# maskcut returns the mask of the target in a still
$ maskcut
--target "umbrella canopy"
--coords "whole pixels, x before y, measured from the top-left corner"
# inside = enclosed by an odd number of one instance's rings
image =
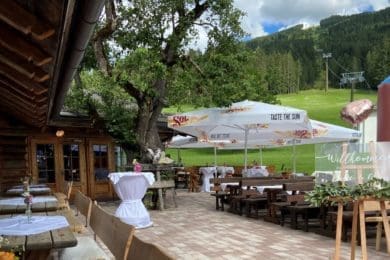
[[[179,148],[183,146],[184,145],[195,143],[197,143],[197,138],[193,136],[187,135],[186,136],[180,135],[174,135],[171,140],[167,143],[167,147],[174,148]]]
[[[212,108],[199,110],[171,116],[168,117],[168,127],[197,137],[199,141],[208,141],[228,140],[232,143],[238,142],[243,140],[245,152],[244,161],[244,166],[245,172],[247,167],[247,144],[248,140],[257,140],[298,139],[312,138],[312,129],[306,111],[294,108],[268,104],[246,100],[241,102],[233,103],[230,107],[220,108]]]
[[[177,148],[178,150],[178,158],[179,162],[180,154],[180,148],[214,148],[214,165],[217,166],[217,151],[216,153],[217,148],[219,148],[231,143],[229,140],[208,141],[204,141],[198,142],[197,138],[189,135],[185,136],[179,135],[177,135],[172,137],[171,141],[167,142],[167,147],[172,148]]]
[[[309,120],[312,127],[312,132],[313,138],[307,139],[275,139],[277,140],[249,139],[247,142],[247,147],[250,149],[259,149],[261,154],[261,149],[266,147],[269,148],[274,147],[293,146],[293,171],[295,172],[296,159],[295,149],[295,145],[311,144],[315,144],[337,142],[345,142],[357,140],[361,138],[361,132],[354,129],[347,128],[315,120]],[[237,142],[232,144],[227,144],[221,148],[228,149],[244,149],[244,142]],[[262,164],[262,159],[260,156],[260,160]]]

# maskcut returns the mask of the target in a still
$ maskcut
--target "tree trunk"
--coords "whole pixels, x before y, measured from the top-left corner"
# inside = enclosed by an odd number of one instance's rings
[[[152,88],[157,92],[155,97],[149,96],[151,95],[146,96],[145,93],[142,93],[143,97],[136,98],[137,100],[139,110],[138,110],[136,131],[137,141],[140,149],[140,153],[141,161],[147,161],[147,148],[150,148],[154,150],[158,148],[163,149],[162,144],[159,135],[157,126],[157,122],[162,110],[164,106],[164,101],[166,84],[166,80],[157,80]]]

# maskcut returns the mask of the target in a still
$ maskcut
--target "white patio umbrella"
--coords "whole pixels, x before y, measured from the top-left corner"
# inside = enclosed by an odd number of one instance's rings
[[[312,128],[312,132],[313,138],[307,139],[277,139],[275,140],[249,139],[247,145],[248,149],[260,149],[261,154],[262,148],[266,147],[269,148],[276,147],[293,146],[293,171],[296,172],[296,156],[295,147],[296,145],[311,144],[315,144],[337,142],[345,142],[357,140],[361,137],[361,132],[354,129],[347,128],[336,125],[323,122],[315,120],[310,120]],[[229,149],[243,149],[243,142],[237,142],[233,144],[228,144],[223,147]]]
[[[219,148],[231,143],[230,140],[207,141],[202,141],[198,142],[197,138],[189,135],[185,136],[179,135],[177,135],[172,137],[171,141],[167,143],[167,147],[172,148],[178,148],[178,151],[180,151],[180,148],[214,148],[214,166],[217,166],[217,148]],[[179,158],[179,153],[178,156]]]
[[[244,170],[247,171],[247,146],[248,140],[271,140],[291,138],[312,138],[312,129],[306,111],[294,108],[268,104],[246,100],[238,103],[233,103],[230,107],[220,108],[212,108],[199,110],[171,116],[168,117],[168,127],[172,128],[178,131],[198,137],[198,141],[207,141],[230,140],[231,143],[244,140]]]

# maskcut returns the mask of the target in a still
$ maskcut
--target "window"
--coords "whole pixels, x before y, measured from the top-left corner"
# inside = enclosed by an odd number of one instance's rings
[[[55,183],[55,165],[54,148],[54,144],[37,144],[36,151],[36,157],[38,168],[38,182],[41,183]]]
[[[115,153],[116,171],[122,171],[126,169],[127,163],[127,156],[123,148],[119,146],[116,146],[115,149]]]
[[[100,180],[104,180],[108,179],[109,170],[108,165],[108,145],[93,145],[94,159],[94,170],[95,180],[99,181]]]
[[[78,144],[65,144],[63,145],[64,167],[64,179],[67,181],[74,181],[79,182],[80,180],[80,162],[79,153],[80,149]]]

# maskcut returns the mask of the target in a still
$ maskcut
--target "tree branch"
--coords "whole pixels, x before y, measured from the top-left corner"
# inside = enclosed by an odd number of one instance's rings
[[[106,20],[104,25],[101,29],[97,30],[92,38],[92,42],[95,55],[98,65],[101,70],[106,76],[111,75],[112,68],[111,68],[104,46],[104,41],[108,39],[113,33],[116,29],[118,23],[117,18],[114,0],[106,0],[105,6],[105,10]]]
[[[185,58],[189,63],[193,65],[198,72],[199,72],[202,77],[206,77],[205,73],[203,71],[200,67],[191,57],[192,56],[186,55]]]
[[[131,82],[127,82],[126,84],[121,85],[126,92],[131,96],[136,99],[137,103],[138,103],[142,102],[143,98],[143,93],[134,86]]]
[[[162,62],[169,67],[175,65],[178,61],[178,57],[177,53],[180,43],[184,38],[188,30],[194,23],[209,7],[209,3],[210,2],[206,1],[202,4],[199,3],[199,1],[195,1],[195,7],[187,13],[180,15],[183,12],[179,12],[179,19],[177,25],[173,28],[173,32],[170,36],[166,46],[163,51],[163,57]]]

